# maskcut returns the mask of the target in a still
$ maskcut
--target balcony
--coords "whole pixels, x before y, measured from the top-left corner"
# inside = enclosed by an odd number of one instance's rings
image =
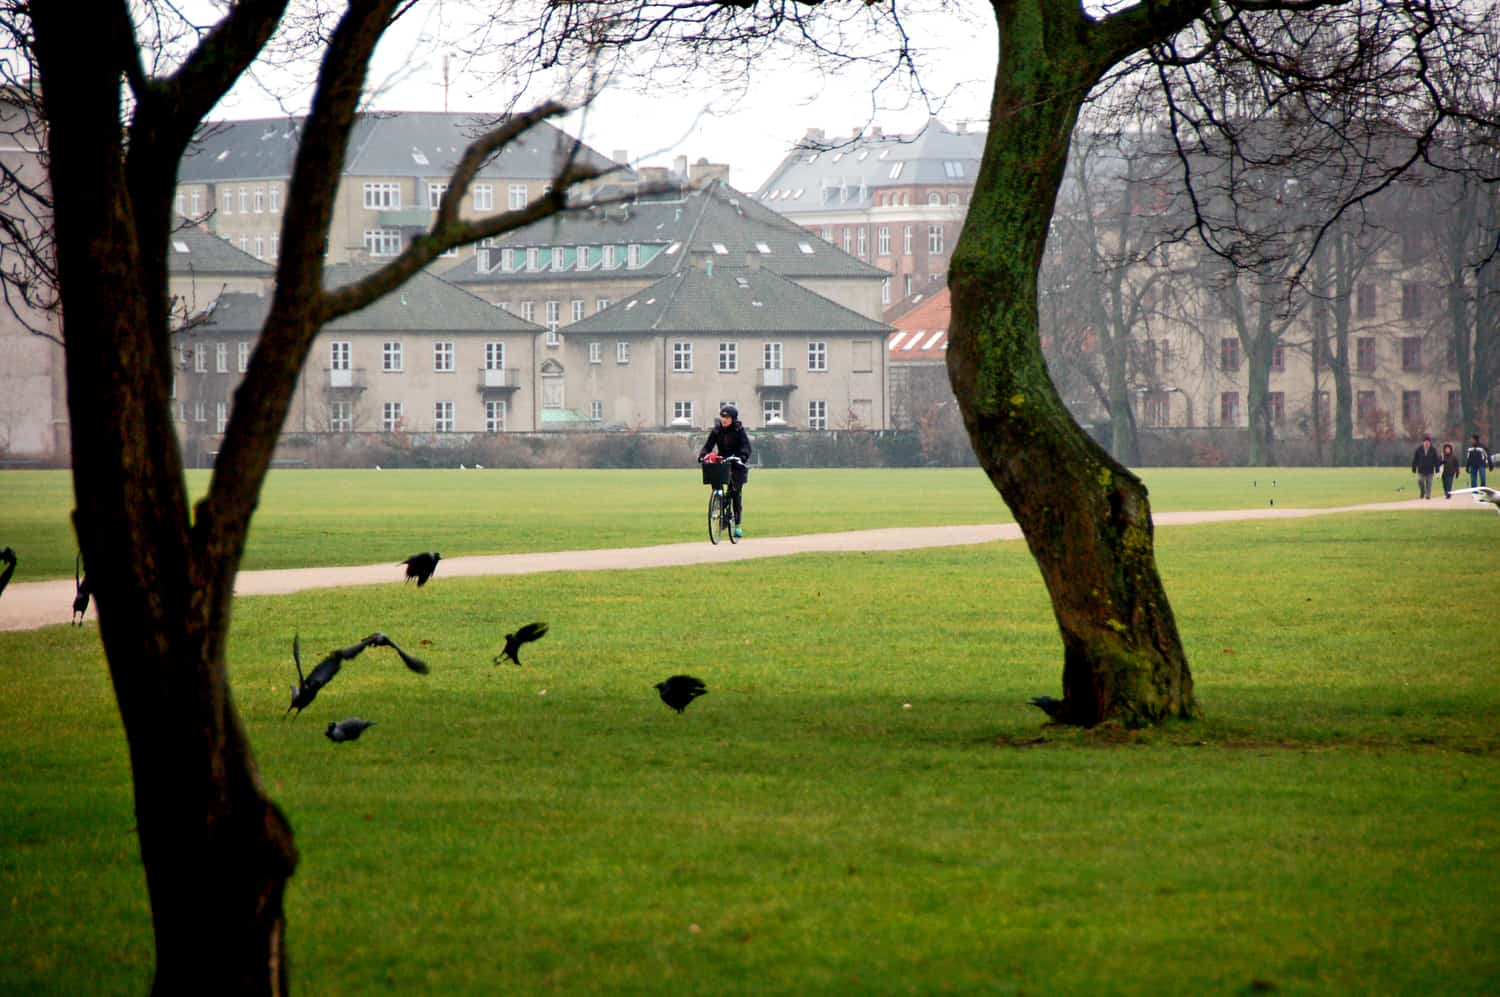
[[[330,391],[364,391],[366,387],[365,369],[329,368],[325,371],[327,375],[327,386]]]
[[[757,380],[756,387],[758,391],[790,391],[796,389],[796,370],[789,368],[760,368],[757,372]]]
[[[491,391],[514,391],[520,387],[519,368],[481,368],[478,372],[479,376],[477,388],[480,392]]]

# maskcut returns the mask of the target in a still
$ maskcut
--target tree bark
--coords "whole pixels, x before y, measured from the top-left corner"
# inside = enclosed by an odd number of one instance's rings
[[[1050,380],[1040,351],[1037,279],[1077,111],[1101,72],[1122,55],[1075,6],[1044,0],[996,0],[1000,55],[984,159],[964,230],[949,270],[953,307],[947,363],[978,460],[1020,524],[1050,593],[1064,648],[1062,723],[1090,726],[1107,720],[1142,726],[1197,714],[1191,673],[1154,560],[1153,526],[1145,486],[1090,439],[1072,420]],[[1152,31],[1164,27],[1155,10]]]

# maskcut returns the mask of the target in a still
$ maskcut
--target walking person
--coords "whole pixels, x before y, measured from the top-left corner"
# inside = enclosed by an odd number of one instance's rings
[[[1480,444],[1480,436],[1476,433],[1471,436],[1471,445],[1467,448],[1465,458],[1465,468],[1469,473],[1471,488],[1486,485],[1486,471],[1493,468],[1493,457]]]
[[[738,411],[735,406],[726,404],[721,408],[719,422],[711,430],[698,455],[700,463],[712,451],[717,450],[718,457],[737,457],[741,463],[730,464],[730,481],[729,488],[734,522],[733,535],[737,538],[744,536],[741,529],[742,509],[742,490],[748,478],[748,463],[752,450],[750,437],[747,430],[738,418]]]
[[[1441,461],[1441,478],[1446,500],[1451,498],[1453,484],[1460,471],[1458,459],[1451,444],[1445,443],[1442,448]]]
[[[1429,500],[1431,499],[1433,477],[1441,466],[1441,458],[1437,450],[1433,447],[1430,436],[1424,436],[1421,444],[1414,453],[1411,468],[1418,478],[1419,498]]]

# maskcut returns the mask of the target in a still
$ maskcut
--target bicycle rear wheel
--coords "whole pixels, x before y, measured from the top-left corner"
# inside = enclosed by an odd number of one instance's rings
[[[710,493],[708,512],[708,528],[710,542],[716,545],[719,543],[723,527],[723,507],[726,497],[721,489],[715,487]]]

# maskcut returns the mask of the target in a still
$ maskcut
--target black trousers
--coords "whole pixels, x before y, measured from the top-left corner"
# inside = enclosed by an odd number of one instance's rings
[[[748,469],[738,465],[731,465],[730,481],[728,486],[734,522],[737,526],[741,524],[743,504],[742,490],[748,480]]]

